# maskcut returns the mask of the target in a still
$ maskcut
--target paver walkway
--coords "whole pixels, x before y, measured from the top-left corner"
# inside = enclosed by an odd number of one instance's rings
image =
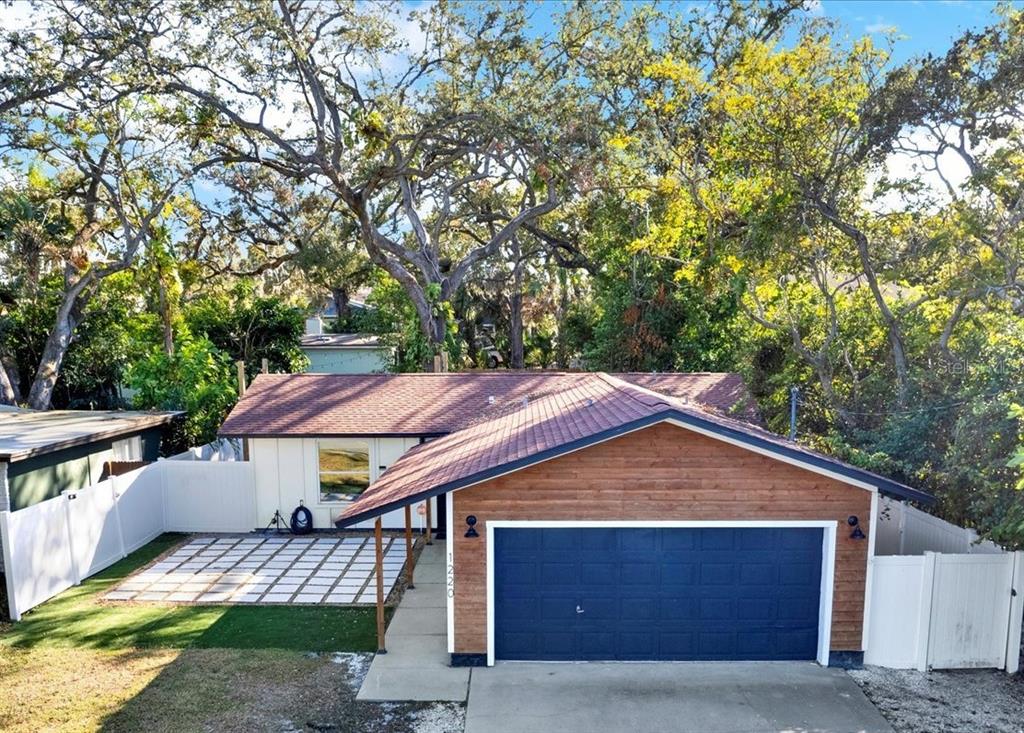
[[[269,537],[246,535],[242,536],[197,537],[182,545],[154,564],[129,577],[103,597],[109,601],[214,603],[376,604],[375,551],[373,537]],[[390,592],[405,562],[404,540],[385,537],[384,576],[386,594]]]
[[[445,542],[437,540],[424,548],[414,569],[415,589],[406,590],[386,633],[387,654],[376,654],[357,696],[357,700],[390,701],[466,701],[471,669],[450,667],[447,640],[445,577]]]

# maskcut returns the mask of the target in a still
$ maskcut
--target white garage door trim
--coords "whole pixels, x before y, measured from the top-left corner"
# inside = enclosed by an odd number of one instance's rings
[[[818,630],[817,661],[824,666],[828,665],[831,635],[837,520],[768,520],[762,521],[716,520],[693,521],[687,520],[627,521],[564,521],[542,520],[495,520],[486,522],[487,666],[493,666],[495,661],[494,552],[494,530],[504,528],[533,528],[537,529],[560,528],[807,528],[823,528],[822,566]]]

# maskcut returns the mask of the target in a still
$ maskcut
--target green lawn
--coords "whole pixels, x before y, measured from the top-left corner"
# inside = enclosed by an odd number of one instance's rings
[[[26,614],[20,622],[0,627],[0,730],[21,733],[41,731],[150,731],[157,733],[204,730],[246,733],[302,728],[309,719],[332,721],[332,730],[363,733],[408,730],[397,723],[398,707],[384,714],[373,704],[355,702],[357,686],[344,662],[335,661],[335,655],[308,653],[373,651],[376,647],[375,609],[316,606],[196,606],[102,602],[100,597],[130,574],[181,542],[185,535],[162,536],[115,565]]]
[[[165,534],[116,564],[27,613],[21,621],[0,630],[0,647],[69,647],[114,650],[133,648],[228,648],[241,649],[270,648],[306,651],[371,651],[376,648],[375,609],[322,606],[195,606],[160,604],[129,604],[99,601],[102,595],[133,572],[183,540],[183,535]]]

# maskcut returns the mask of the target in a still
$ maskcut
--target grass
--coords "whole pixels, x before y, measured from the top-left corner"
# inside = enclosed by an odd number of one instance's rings
[[[337,731],[405,730],[394,718],[382,717],[377,706],[355,702],[351,669],[329,655],[309,652],[358,652],[376,649],[375,609],[322,606],[199,606],[102,602],[101,597],[128,576],[181,542],[185,536],[166,534],[99,574],[27,613],[19,623],[0,626],[0,731],[165,731],[172,733],[195,730],[246,731],[303,728],[310,719],[329,720]]]
[[[373,651],[376,647],[375,610],[371,608],[353,608],[321,606],[219,606],[107,603],[100,601],[101,596],[138,568],[148,563],[181,541],[182,535],[167,534],[160,537],[116,564],[26,614],[20,622],[0,629],[0,654],[3,648],[67,647],[109,650],[148,648],[222,648],[245,649],[270,648],[306,651]]]

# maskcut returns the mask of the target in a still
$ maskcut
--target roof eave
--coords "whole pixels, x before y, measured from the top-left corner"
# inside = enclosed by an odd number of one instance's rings
[[[153,428],[168,424],[176,417],[186,414],[182,411],[168,411],[140,418],[132,418],[135,422],[125,426],[58,441],[41,446],[0,453],[0,461],[11,463],[72,448]]]
[[[342,528],[379,516],[390,511],[513,472],[657,423],[671,421],[699,426],[704,430],[756,447],[763,451],[786,457],[795,462],[820,469],[861,484],[869,486],[889,495],[926,504],[934,503],[936,499],[932,495],[835,460],[807,453],[675,409],[668,409],[654,414],[541,452],[454,480],[351,516],[336,519],[335,526]]]

